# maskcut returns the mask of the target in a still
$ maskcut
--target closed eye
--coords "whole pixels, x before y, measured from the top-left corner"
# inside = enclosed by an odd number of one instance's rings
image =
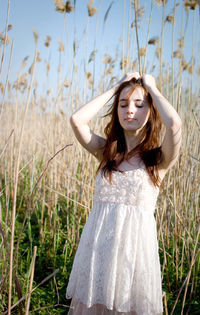
[[[124,108],[125,107],[127,106],[127,103],[120,103],[120,107]]]
[[[142,108],[144,105],[143,101],[141,100],[136,100],[135,102],[135,106],[138,108]]]

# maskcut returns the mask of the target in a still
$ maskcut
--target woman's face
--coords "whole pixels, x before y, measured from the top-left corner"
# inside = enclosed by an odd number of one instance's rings
[[[150,112],[149,104],[146,97],[144,89],[141,87],[136,87],[132,93],[131,94],[132,87],[127,87],[122,90],[119,98],[118,109],[117,108],[118,113],[118,117],[120,124],[125,131],[133,131],[138,132],[144,127],[148,120]]]

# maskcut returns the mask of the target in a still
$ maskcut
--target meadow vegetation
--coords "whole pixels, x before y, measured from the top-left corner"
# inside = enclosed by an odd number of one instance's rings
[[[31,66],[27,72],[27,58],[23,60],[18,76],[13,84],[9,79],[10,63],[5,70],[4,60],[6,52],[12,60],[12,44],[9,40],[9,31],[13,28],[9,23],[9,0],[7,19],[5,30],[0,33],[0,77],[3,71],[7,71],[6,80],[0,82],[1,101],[0,106],[1,125],[0,130],[0,262],[0,314],[66,314],[70,303],[65,298],[65,292],[74,256],[82,230],[91,208],[97,162],[75,140],[69,122],[69,114],[93,95],[98,95],[126,71],[137,71],[155,74],[160,89],[178,111],[183,121],[183,137],[180,157],[175,167],[168,172],[161,189],[155,214],[157,222],[163,284],[163,299],[165,314],[199,314],[200,306],[200,218],[199,210],[200,174],[200,116],[199,89],[194,88],[194,81],[199,80],[200,68],[197,57],[193,49],[189,61],[185,60],[184,53],[185,45],[194,45],[195,38],[199,38],[200,30],[194,26],[198,24],[199,1],[179,1],[179,5],[186,13],[186,19],[183,23],[180,37],[175,43],[176,14],[177,2],[173,0],[174,8],[171,15],[167,15],[167,1],[151,1],[152,8],[157,5],[162,5],[162,23],[158,36],[150,38],[151,20],[151,12],[148,13],[148,28],[145,47],[140,47],[140,26],[144,17],[144,9],[137,0],[132,1],[126,0],[130,14],[128,18],[128,37],[124,35],[121,41],[121,49],[114,59],[107,50],[102,57],[100,75],[96,74],[95,59],[98,53],[98,47],[89,53],[86,63],[92,65],[91,71],[85,70],[81,88],[77,88],[81,83],[78,79],[80,74],[76,64],[76,43],[74,43],[74,53],[69,63],[73,65],[71,74],[58,84],[56,98],[51,97],[50,91],[41,96],[37,92],[39,83],[35,79],[37,64],[40,60],[37,31],[34,31],[35,49],[35,56]],[[78,9],[78,2],[54,0],[55,8],[64,18]],[[187,43],[184,36],[187,29],[187,17],[193,15],[194,23],[191,43]],[[165,39],[173,41],[172,50],[167,64],[164,59],[163,47]],[[99,117],[91,123],[97,132],[102,133],[106,118]],[[95,15],[98,20],[98,11],[93,2],[88,1],[88,20]],[[148,63],[148,48],[153,45],[155,49],[154,62]],[[51,49],[51,38],[48,34],[44,46]],[[59,41],[59,52],[61,57],[65,48],[64,43]],[[104,23],[108,19],[112,6],[112,1],[104,17]],[[171,34],[165,32],[166,23],[171,23]],[[46,63],[48,77],[51,65]],[[62,71],[61,64],[57,72]],[[89,29],[84,36],[88,36]]]

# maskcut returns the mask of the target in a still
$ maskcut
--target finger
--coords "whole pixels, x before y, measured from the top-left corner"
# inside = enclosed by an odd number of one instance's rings
[[[133,77],[137,79],[141,78],[140,77],[140,76],[139,72],[134,72],[133,74],[134,76]]]

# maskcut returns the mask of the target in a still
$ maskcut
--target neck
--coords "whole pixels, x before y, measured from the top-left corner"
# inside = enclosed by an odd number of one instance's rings
[[[124,134],[127,148],[127,152],[129,152],[135,148],[141,141],[142,140],[142,136],[140,131],[135,131],[131,130],[131,131],[124,130]]]

